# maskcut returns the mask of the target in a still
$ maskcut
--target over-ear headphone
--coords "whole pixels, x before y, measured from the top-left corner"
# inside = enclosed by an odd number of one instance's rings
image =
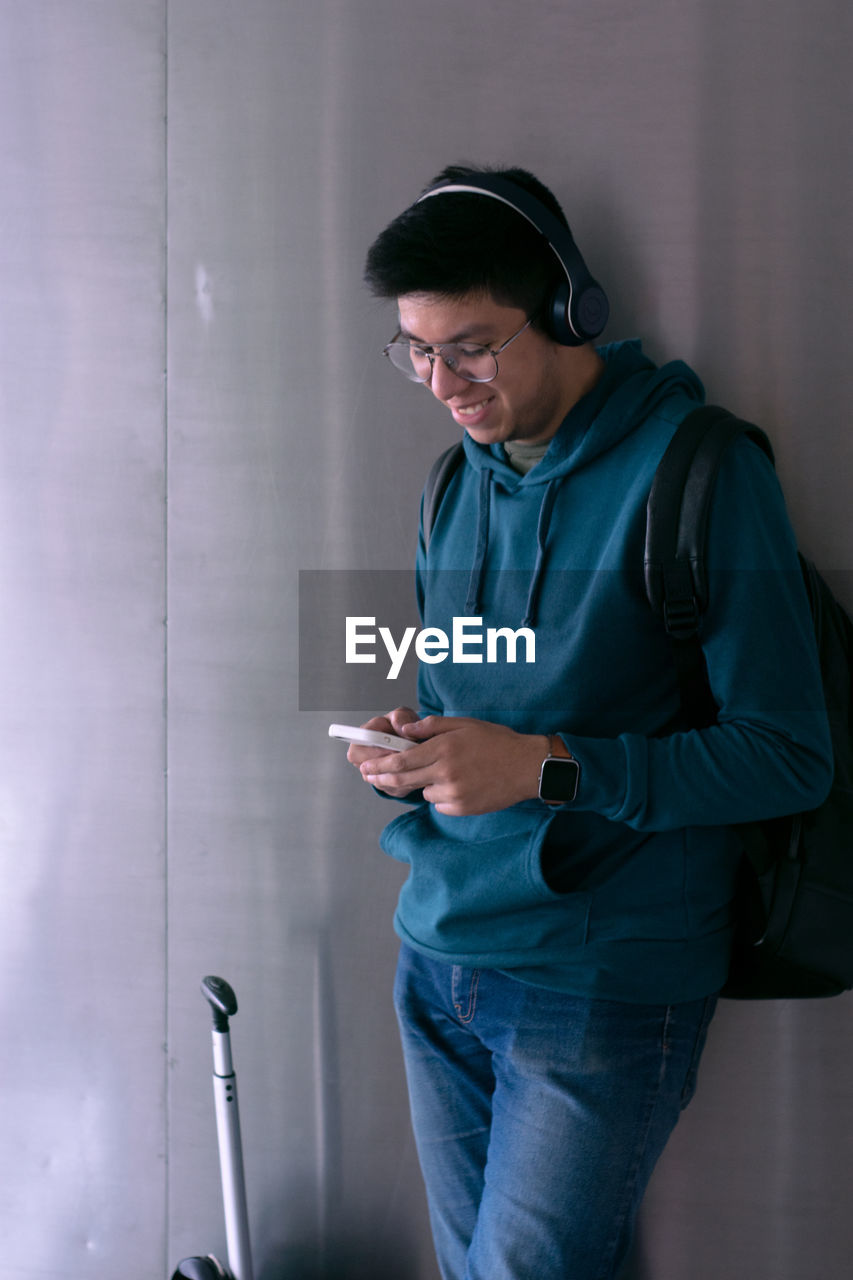
[[[606,325],[609,313],[609,303],[603,290],[591,275],[568,229],[542,202],[515,183],[496,175],[476,173],[460,182],[441,183],[425,192],[417,203],[438,194],[461,193],[482,195],[494,198],[509,206],[523,217],[543,236],[559,262],[566,277],[556,288],[548,301],[546,309],[546,326],[549,333],[557,342],[569,346],[578,346],[599,336]]]

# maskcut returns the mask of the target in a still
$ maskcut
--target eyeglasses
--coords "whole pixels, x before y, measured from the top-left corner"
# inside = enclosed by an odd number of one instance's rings
[[[529,327],[535,317],[531,316],[520,329],[496,349],[465,343],[451,343],[434,346],[425,346],[395,339],[384,347],[383,353],[400,372],[410,380],[421,384],[430,382],[436,357],[440,357],[448,369],[458,377],[470,382],[489,383],[498,375],[498,356]]]

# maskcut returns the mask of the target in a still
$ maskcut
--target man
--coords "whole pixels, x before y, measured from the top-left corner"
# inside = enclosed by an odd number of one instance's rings
[[[467,661],[422,662],[418,711],[400,706],[366,724],[417,744],[397,754],[352,745],[348,757],[371,786],[409,805],[383,832],[383,849],[411,865],[394,920],[402,945],[395,993],[416,1135],[441,1273],[448,1280],[599,1280],[614,1276],[626,1254],[643,1191],[680,1111],[689,1099],[715,998],[726,977],[738,844],[727,825],[817,806],[830,786],[831,758],[810,619],[782,498],[771,466],[755,446],[741,439],[727,451],[715,490],[709,533],[711,599],[701,635],[719,722],[703,730],[685,730],[669,640],[646,602],[642,572],[645,505],[655,468],[679,421],[704,398],[698,377],[680,361],[656,368],[634,341],[595,349],[565,298],[588,288],[600,317],[602,302],[566,232],[560,252],[506,195],[535,199],[566,227],[554,196],[527,172],[448,168],[379,236],[368,254],[366,277],[376,295],[397,300],[399,332],[385,352],[408,377],[425,385],[462,428],[465,456],[441,503],[427,549],[422,536],[416,577],[424,626],[451,630],[453,618],[480,618],[485,626],[535,634],[535,660]]]

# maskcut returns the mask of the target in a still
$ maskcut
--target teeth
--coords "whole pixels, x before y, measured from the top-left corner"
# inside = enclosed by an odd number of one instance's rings
[[[488,400],[484,400],[476,404],[457,408],[457,413],[464,415],[469,414],[473,415],[481,410],[488,402]]]

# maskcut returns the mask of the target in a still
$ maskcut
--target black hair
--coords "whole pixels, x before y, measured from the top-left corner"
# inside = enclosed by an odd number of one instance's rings
[[[500,304],[518,308],[535,317],[550,290],[563,278],[562,267],[544,237],[521,214],[491,196],[472,193],[454,193],[445,197],[437,196],[411,206],[395,218],[376,239],[366,255],[365,281],[376,297],[396,298],[415,293],[426,293],[455,299],[474,292],[488,293]],[[538,199],[567,227],[566,217],[552,192],[528,171],[520,168],[489,168],[470,165],[450,165],[427,184],[424,191],[442,183],[476,182],[477,176],[489,174],[513,182]]]

